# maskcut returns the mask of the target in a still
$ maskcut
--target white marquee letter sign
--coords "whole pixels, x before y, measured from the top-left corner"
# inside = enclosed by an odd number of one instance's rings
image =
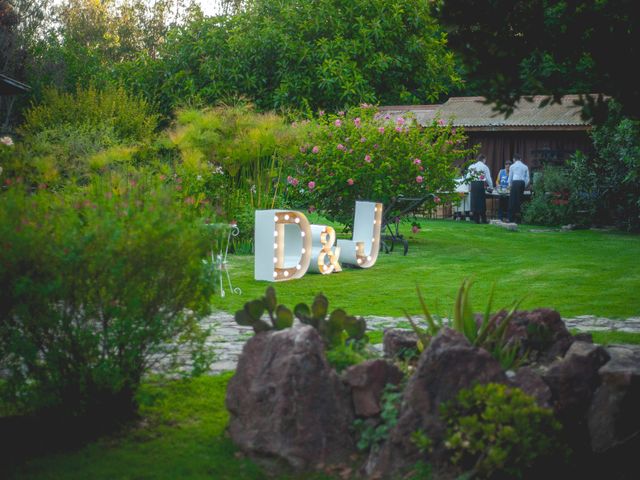
[[[323,225],[311,225],[312,239],[312,256],[309,268],[310,271],[323,274],[329,274],[333,272],[340,272],[342,269],[339,263],[340,247],[334,247],[336,238],[335,230],[332,227]]]
[[[309,270],[325,274],[342,271],[339,261],[362,268],[371,268],[376,262],[380,246],[380,239],[383,205],[379,203],[357,201],[356,205],[352,239],[336,241],[335,231],[332,227],[323,225],[310,225],[305,215],[301,212],[281,210],[256,210],[255,215],[255,280],[284,281],[302,277]]]
[[[281,281],[302,277],[306,272],[310,264],[312,242],[310,225],[305,215],[300,212],[279,210],[256,210],[255,215],[255,256],[254,263],[256,280]]]
[[[338,246],[341,247],[342,262],[358,266],[362,268],[371,268],[376,262],[380,246],[380,238],[382,218],[383,205],[380,203],[357,201],[356,204],[352,240],[338,240]]]

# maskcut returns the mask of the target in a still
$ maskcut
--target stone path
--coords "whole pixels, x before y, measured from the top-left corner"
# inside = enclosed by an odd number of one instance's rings
[[[210,368],[212,374],[235,369],[237,361],[245,341],[253,335],[252,327],[245,327],[237,325],[232,314],[224,312],[216,312],[204,320],[204,325],[213,327],[213,333],[206,344],[215,350],[217,358]],[[640,333],[640,317],[631,317],[625,320],[617,320],[589,315],[583,315],[573,318],[567,318],[563,319],[570,330],[574,328],[580,331],[614,331],[634,333]],[[396,325],[400,322],[406,322],[406,318],[400,318],[371,316],[366,318],[369,330],[382,330]]]

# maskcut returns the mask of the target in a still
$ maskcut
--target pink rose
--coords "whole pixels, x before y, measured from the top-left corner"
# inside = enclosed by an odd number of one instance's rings
[[[293,178],[291,182],[291,185],[295,187],[299,184],[299,180],[295,178]]]
[[[399,126],[401,126],[405,124],[405,120],[402,116],[396,118],[396,124]]]
[[[441,199],[437,196],[434,197],[434,202],[437,204],[441,202]]]
[[[421,160],[419,158],[415,158],[413,161],[413,162],[415,165],[419,165],[421,164]]]
[[[360,141],[361,143],[365,143],[366,142],[366,138],[365,137],[361,137]]]
[[[342,144],[338,144],[337,147],[338,150],[346,150],[346,147]]]
[[[385,128],[384,127],[380,127],[379,126],[378,131],[380,134],[384,134],[385,130]]]
[[[300,149],[299,149],[301,153],[306,153],[306,147],[304,146],[300,146]]]
[[[309,190],[313,190],[314,189],[316,185],[314,181],[310,181],[307,186],[308,186]]]
[[[366,154],[364,158],[365,162],[370,163],[371,161],[371,156],[368,154]]]
[[[396,126],[398,127],[395,127],[396,132],[401,133],[403,130],[404,129],[400,126]]]
[[[342,123],[340,119],[336,119],[334,123],[336,127],[340,127]]]
[[[441,119],[438,120],[438,125],[442,126],[446,125],[445,121]]]
[[[418,183],[422,183],[424,179],[423,180],[423,176],[420,176],[420,175],[416,177],[416,182]]]
[[[319,152],[319,148],[318,146],[314,146],[312,149],[312,153],[315,154],[317,154]]]
[[[420,228],[420,227],[415,225],[413,226],[412,227],[412,232],[415,234],[419,232]]]
[[[320,110],[318,113],[318,115],[321,116],[319,117],[324,116],[325,112],[324,110]]]
[[[360,128],[361,124],[361,119],[358,117],[357,116],[354,120],[354,125],[357,127],[355,128]]]
[[[351,186],[354,184],[354,180],[351,178],[350,177],[347,181],[347,183],[350,187]]]
[[[344,111],[340,111],[339,110],[338,115],[342,117],[343,115],[344,117],[345,113]]]

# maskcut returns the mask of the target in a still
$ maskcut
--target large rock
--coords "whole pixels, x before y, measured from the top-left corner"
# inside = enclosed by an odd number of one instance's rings
[[[574,342],[564,357],[550,365],[549,369],[543,374],[543,378],[551,390],[554,410],[560,419],[564,421],[581,421],[584,417],[589,406],[594,392],[601,382],[597,370],[609,360],[610,356],[603,347],[585,342]]]
[[[551,401],[552,395],[549,387],[538,373],[531,368],[526,366],[520,368],[516,371],[514,376],[511,380],[513,384],[527,394],[534,398],[540,407],[549,408],[551,405]]]
[[[445,433],[445,426],[439,416],[439,405],[453,399],[461,389],[468,388],[474,385],[495,382],[508,384],[508,380],[499,363],[485,350],[472,346],[463,335],[449,328],[443,328],[430,343],[421,356],[415,373],[409,381],[405,390],[398,422],[379,451],[373,451],[366,465],[367,475],[374,477],[397,477],[403,471],[413,466],[420,457],[420,453],[411,440],[411,434],[417,430],[423,431],[435,444],[439,444]],[[437,460],[438,453],[433,457]]]
[[[417,351],[418,336],[414,331],[398,329],[385,329],[383,340],[383,349],[386,357],[392,358],[405,356],[405,352],[412,350]]]
[[[523,351],[528,351],[531,360],[543,363],[547,363],[563,357],[575,339],[567,329],[558,312],[554,310],[541,308],[530,311],[515,311],[507,331],[507,336],[512,342],[519,341]],[[507,312],[502,312],[498,315],[505,316]]]
[[[326,361],[322,339],[314,328],[304,325],[280,331],[270,331],[255,335],[245,345],[234,376],[228,384],[226,406],[230,413],[229,432],[234,443],[255,459],[276,459],[283,460],[296,469],[309,469],[321,465],[339,464],[356,451],[354,441],[349,433],[354,417],[348,390]]]
[[[380,403],[384,387],[388,384],[398,385],[403,377],[402,371],[394,365],[384,360],[371,360],[349,367],[343,375],[343,379],[351,388],[353,404],[356,416],[363,417],[372,417],[378,415],[381,411],[381,407]]]
[[[591,445],[594,452],[602,453],[623,445],[640,437],[640,347],[635,346],[615,346],[608,349],[612,359],[599,369],[601,385],[595,393],[588,414],[588,424],[591,440]]]

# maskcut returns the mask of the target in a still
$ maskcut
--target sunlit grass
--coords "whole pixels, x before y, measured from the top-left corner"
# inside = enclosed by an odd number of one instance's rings
[[[330,307],[340,307],[356,315],[402,316],[404,307],[414,314],[420,312],[415,287],[420,287],[428,304],[439,314],[449,317],[457,290],[465,277],[472,276],[476,279],[472,292],[473,305],[479,310],[484,308],[492,283],[496,282],[495,305],[497,309],[521,298],[523,308],[549,307],[557,309],[565,317],[587,314],[616,318],[624,318],[640,315],[640,268],[640,236],[621,233],[585,230],[567,231],[520,226],[519,232],[511,232],[494,226],[437,220],[422,222],[422,230],[414,235],[405,227],[410,246],[408,255],[403,257],[399,245],[392,254],[381,253],[375,266],[368,270],[346,269],[341,273],[323,276],[309,273],[301,279],[275,284],[280,302],[292,306],[299,302],[310,302],[317,293],[322,292],[329,298]],[[215,297],[214,306],[231,312],[241,308],[244,302],[262,295],[268,283],[253,280],[253,256],[233,256],[230,260],[232,282],[243,290],[242,296]]]

